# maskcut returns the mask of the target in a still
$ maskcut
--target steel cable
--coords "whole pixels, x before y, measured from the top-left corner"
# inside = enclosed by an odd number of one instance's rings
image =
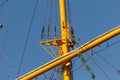
[[[24,47],[20,61],[17,73],[16,77],[18,77],[19,76],[22,65],[25,53],[28,42],[30,35],[31,30],[34,18],[35,18],[35,13],[37,9],[38,4],[38,0],[36,0],[36,1],[33,13],[32,17],[29,28],[26,39],[24,46]]]

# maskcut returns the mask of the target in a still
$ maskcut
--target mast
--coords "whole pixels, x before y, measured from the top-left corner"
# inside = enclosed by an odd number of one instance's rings
[[[67,21],[66,17],[67,19],[66,14],[66,0],[59,0],[60,14],[60,23],[61,33],[61,37],[63,43],[65,43],[61,45],[60,48],[60,55],[61,55],[65,54],[69,52],[69,46],[68,45],[69,41],[68,36],[69,38],[69,27],[67,25]],[[69,61],[65,62],[64,62],[62,67],[63,71],[63,74],[64,80],[71,80],[70,77],[71,79],[70,74],[71,74],[70,71],[71,62]]]
[[[72,64],[70,60],[75,57],[85,52],[102,43],[118,35],[119,33],[120,35],[120,26],[118,26],[118,27],[107,32],[101,35],[87,43],[80,47],[70,52],[69,53],[70,49],[70,46],[71,48],[72,44],[69,39],[69,30],[70,30],[67,22],[66,11],[66,0],[59,0],[60,14],[60,21],[61,35],[61,39],[47,40],[39,43],[43,45],[45,45],[46,44],[52,46],[60,46],[59,57],[49,62],[44,65],[39,67],[28,73],[16,79],[17,80],[30,80],[49,70],[54,68],[62,64],[63,74],[64,80],[71,80],[71,72],[70,68]]]

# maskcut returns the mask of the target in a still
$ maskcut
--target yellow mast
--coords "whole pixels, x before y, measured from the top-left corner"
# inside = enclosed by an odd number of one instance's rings
[[[59,0],[60,14],[60,21],[61,35],[61,39],[52,40],[44,41],[46,42],[41,42],[39,43],[44,45],[45,44],[57,46],[60,46],[60,57],[59,57],[54,60],[53,60],[50,62],[28,73],[17,79],[15,80],[30,80],[47,71],[61,64],[62,64],[63,72],[64,80],[71,80],[70,66],[72,65],[72,64],[70,60],[75,57],[80,53],[81,54],[86,51],[87,51],[92,48],[100,44],[113,37],[119,34],[120,34],[120,27],[118,27],[100,36],[89,42],[77,49],[73,51],[69,52],[70,44],[70,42],[68,38],[69,36],[69,28],[67,24],[66,9],[66,3],[65,1],[67,0]]]
[[[34,70],[22,76],[15,80],[30,80],[34,78],[47,71],[54,68],[59,65],[65,62],[66,61],[68,61],[73,58],[79,55],[80,54],[81,54],[87,51],[100,44],[116,36],[120,34],[120,26],[117,27],[99,36],[87,43],[80,47],[75,50],[72,51],[57,58],[51,61],[46,64],[45,64],[42,66],[41,66]]]
[[[67,25],[67,21],[66,17],[67,19],[66,14],[66,0],[59,0],[60,14],[60,22],[61,30],[61,34],[62,42],[65,43],[61,45],[60,48],[60,55],[62,55],[69,52],[69,45],[68,47],[69,39],[68,41],[69,33],[69,27]],[[70,74],[70,69],[71,63],[69,60],[68,62],[64,62],[62,67],[63,71],[63,76],[64,80],[71,80],[70,77],[71,79]]]

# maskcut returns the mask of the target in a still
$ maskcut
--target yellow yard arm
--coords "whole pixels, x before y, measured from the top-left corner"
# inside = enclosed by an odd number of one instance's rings
[[[80,47],[76,49],[61,56],[47,63],[42,66],[41,66],[34,70],[28,73],[17,79],[15,80],[30,80],[47,71],[53,68],[54,68],[59,65],[70,60],[75,57],[78,56],[78,55],[83,53],[100,44],[114,37],[119,34],[120,34],[120,26],[117,27],[99,36],[85,44]]]

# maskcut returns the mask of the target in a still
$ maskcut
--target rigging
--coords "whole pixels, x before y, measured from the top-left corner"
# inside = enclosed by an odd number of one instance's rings
[[[7,0],[6,0],[0,4],[0,7],[4,6],[4,4],[7,4],[5,3],[9,1]]]
[[[30,35],[30,34],[32,27],[33,22],[35,15],[38,4],[38,0],[36,0],[35,6],[33,12],[32,18],[30,23],[29,28],[26,39],[24,46],[24,47],[20,61],[19,66],[18,68],[16,77],[18,77],[20,73],[21,68],[23,61],[26,49]]]

